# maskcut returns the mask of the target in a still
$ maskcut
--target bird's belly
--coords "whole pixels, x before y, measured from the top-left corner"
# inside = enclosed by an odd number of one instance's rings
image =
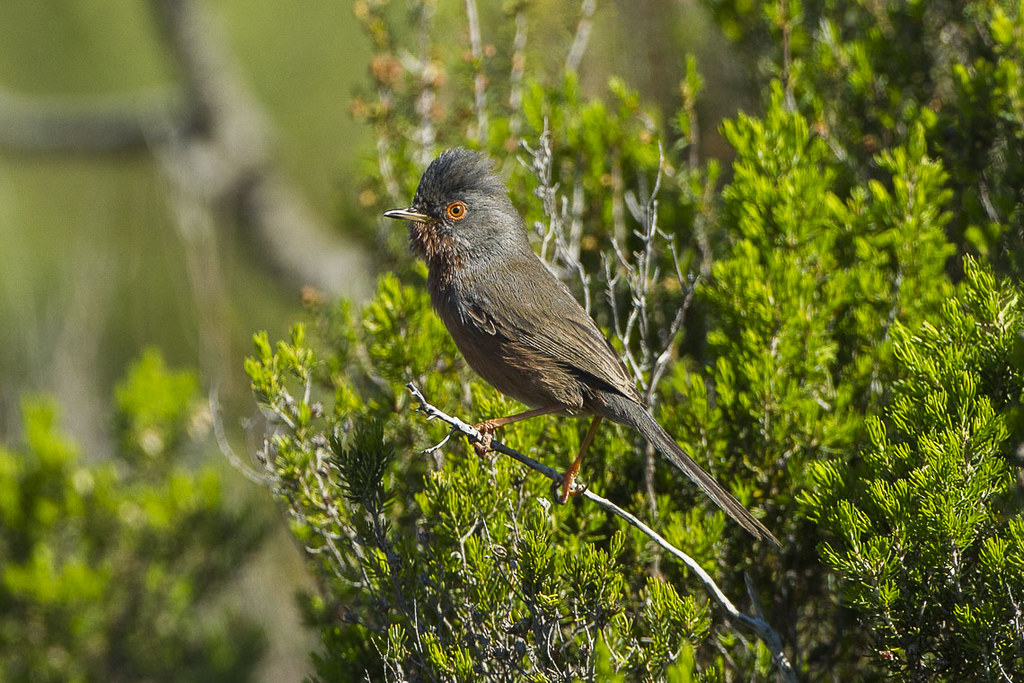
[[[472,369],[489,384],[502,393],[523,403],[532,408],[539,408],[560,405],[569,413],[579,413],[583,406],[583,389],[578,380],[563,367],[542,354],[522,344],[471,326],[453,325],[446,320],[447,327],[463,356]]]

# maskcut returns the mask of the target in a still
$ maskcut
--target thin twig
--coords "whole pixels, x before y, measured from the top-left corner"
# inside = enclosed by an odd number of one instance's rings
[[[780,0],[780,25],[782,48],[782,79],[784,87],[786,111],[793,112],[797,111],[794,93],[793,63],[791,51],[791,38],[793,19],[790,15],[790,9],[788,0]]]
[[[214,434],[219,448],[230,463],[249,480],[266,487],[271,483],[271,479],[248,465],[235,453],[228,440],[224,428],[217,390],[212,388],[209,395],[209,405]]]
[[[419,68],[414,73],[418,75],[418,93],[415,100],[415,109],[418,121],[415,135],[417,144],[416,159],[419,166],[425,168],[433,157],[437,133],[435,117],[435,107],[439,70],[432,59],[430,51],[431,44],[430,36],[435,10],[435,3],[424,2],[419,5],[417,25],[419,44],[417,63]]]
[[[457,431],[456,429],[452,429],[441,441],[434,445],[423,450],[422,452],[425,454],[433,454],[443,448]]]
[[[417,387],[409,382],[406,387],[419,404],[418,411],[426,415],[428,420],[433,419],[438,419],[449,424],[456,430],[464,434],[473,442],[482,441],[484,437],[474,426],[444,412],[429,403]],[[558,483],[562,483],[562,474],[556,470],[536,460],[505,446],[498,441],[492,439],[491,450],[503,453]]]
[[[474,89],[474,107],[477,118],[477,140],[482,145],[486,145],[488,122],[485,101],[486,78],[483,69],[483,63],[484,57],[478,12],[475,0],[466,0],[467,21],[469,32],[471,53],[473,61],[474,77],[473,81]]]
[[[783,649],[781,638],[764,618],[752,590],[748,585],[755,609],[755,617],[741,612],[725,594],[710,575],[691,557],[668,541],[634,515],[587,488],[583,488],[575,493],[615,515],[646,535],[662,548],[689,568],[705,587],[711,596],[726,612],[729,617],[750,629],[768,648],[778,669],[780,678],[787,682],[799,680]],[[440,419],[475,442],[484,436],[471,425],[457,417],[448,414],[429,403],[415,385],[409,383],[405,386],[419,405],[416,410],[425,414],[430,419]],[[563,475],[556,470],[493,439],[490,449],[508,456],[547,477],[557,484],[562,484]]]
[[[574,72],[578,70],[587,46],[593,23],[592,19],[596,8],[596,0],[582,0],[580,10],[580,16],[571,46],[566,59],[565,70]]]
[[[534,221],[534,230],[540,240],[539,255],[558,277],[568,284],[569,279],[573,274],[579,280],[584,309],[589,313],[591,309],[590,276],[581,260],[583,225],[584,196],[581,178],[577,177],[573,185],[572,199],[559,195],[559,184],[553,181],[554,154],[551,133],[545,118],[544,128],[535,149],[523,140],[520,144],[530,157],[530,161],[521,160],[538,178],[539,184],[533,194],[541,200],[543,213],[548,222]]]
[[[525,9],[526,2],[515,4],[513,11],[515,31],[512,43],[511,68],[509,78],[509,134],[512,144],[518,144],[523,119],[522,110],[522,84],[525,72],[526,62],[526,48],[528,25]]]

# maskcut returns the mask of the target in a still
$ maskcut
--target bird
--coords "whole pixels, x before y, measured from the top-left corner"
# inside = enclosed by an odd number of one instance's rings
[[[549,413],[593,418],[574,462],[563,476],[561,503],[577,490],[574,482],[584,455],[596,437],[599,424],[605,419],[636,429],[662,455],[684,472],[712,501],[755,538],[780,546],[777,538],[730,493],[688,455],[652,416],[618,354],[593,320],[568,289],[533,251],[523,218],[509,198],[507,188],[494,171],[492,160],[485,154],[460,147],[445,150],[429,164],[422,176],[410,207],[385,211],[382,216],[408,222],[411,250],[427,263],[427,287],[432,307],[443,322],[468,365],[493,388],[531,408],[523,413],[486,420],[475,426],[483,436],[482,449],[488,448],[496,428]]]

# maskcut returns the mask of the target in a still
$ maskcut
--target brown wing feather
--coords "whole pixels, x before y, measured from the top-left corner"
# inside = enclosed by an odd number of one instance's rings
[[[633,382],[613,348],[594,322],[565,286],[534,256],[531,262],[516,268],[510,268],[505,272],[517,274],[510,280],[487,280],[476,283],[473,292],[475,311],[487,311],[486,322],[481,327],[523,344],[561,367],[596,380],[610,389],[639,402],[640,398]],[[550,323],[557,319],[563,324],[556,326]]]

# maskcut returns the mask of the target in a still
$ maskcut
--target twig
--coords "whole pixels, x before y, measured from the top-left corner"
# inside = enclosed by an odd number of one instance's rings
[[[784,87],[786,111],[795,112],[797,108],[794,93],[793,63],[791,51],[791,39],[793,19],[790,15],[790,9],[788,0],[780,0],[780,25],[782,48],[782,79]]]
[[[605,277],[605,291],[611,314],[614,332],[622,344],[622,360],[641,389],[645,404],[653,410],[656,402],[658,386],[675,357],[675,340],[682,329],[695,292],[696,280],[687,278],[682,271],[675,239],[658,226],[659,208],[658,195],[662,184],[665,162],[663,147],[658,143],[659,161],[652,189],[648,192],[646,179],[641,175],[638,195],[631,192],[624,195],[625,205],[633,219],[641,226],[632,233],[643,245],[638,251],[627,253],[624,240],[614,236],[610,242],[614,258],[601,254]],[[658,264],[664,251],[670,255],[680,287],[687,293],[672,320],[655,340],[653,313],[649,306],[655,292],[660,289],[661,269]],[[647,444],[643,474],[644,490],[651,514],[657,518],[658,508],[654,487],[655,449]],[[631,302],[628,315],[620,313],[617,293],[620,283]],[[638,338],[639,348],[634,352],[634,337]]]
[[[433,157],[437,133],[434,117],[434,111],[436,99],[436,85],[438,78],[438,70],[429,57],[418,58],[406,51],[401,51],[397,57],[404,69],[415,76],[418,92],[414,101],[417,123],[412,138],[417,143],[413,155],[416,163],[422,167],[426,167]],[[398,191],[397,181],[392,177],[385,182],[391,185]]]
[[[485,99],[486,78],[483,69],[483,63],[484,57],[477,6],[475,0],[466,0],[466,10],[474,72],[474,107],[477,117],[477,140],[482,145],[486,145],[488,123]]]
[[[537,147],[533,149],[525,140],[519,143],[530,157],[529,162],[521,160],[525,167],[531,170],[540,182],[533,194],[541,200],[543,213],[548,222],[535,221],[534,230],[540,240],[539,256],[557,276],[568,284],[568,279],[573,273],[579,279],[584,309],[589,313],[591,309],[590,276],[581,261],[583,222],[582,218],[584,199],[581,179],[577,178],[574,183],[571,204],[567,198],[559,196],[559,184],[553,180],[554,154],[551,133],[546,119]]]
[[[511,68],[509,79],[509,96],[508,100],[509,118],[509,135],[512,143],[518,143],[522,124],[522,97],[523,89],[522,84],[525,72],[526,60],[526,47],[528,28],[525,10],[526,2],[515,4],[513,11],[515,31],[512,43]]]
[[[425,454],[434,454],[445,446],[451,438],[458,430],[452,428],[448,433],[441,441],[434,445],[423,450],[422,452]]]
[[[209,396],[209,405],[214,434],[219,448],[233,467],[249,480],[262,486],[267,486],[271,483],[271,479],[245,463],[234,451],[225,433],[217,389],[212,387]]]
[[[697,577],[712,597],[726,612],[729,617],[750,629],[768,648],[777,667],[782,680],[789,682],[799,680],[783,649],[781,639],[761,613],[759,605],[748,582],[748,590],[754,605],[755,617],[741,612],[724,593],[711,576],[691,557],[676,547],[634,515],[589,489],[584,488],[576,494],[620,518],[646,535],[661,547],[688,567]],[[459,418],[448,414],[429,403],[415,385],[409,383],[405,386],[419,405],[416,410],[425,414],[430,419],[438,419],[445,422],[474,441],[482,440],[483,435],[472,426]],[[491,441],[491,449],[508,456],[547,477],[560,485],[564,476],[556,470],[497,441]]]
[[[596,0],[582,0],[580,10],[580,16],[571,46],[566,59],[565,70],[574,72],[578,70],[588,43],[593,23],[592,19],[596,8]]]
[[[472,441],[483,441],[483,434],[467,423],[456,417],[447,414],[429,403],[415,385],[410,382],[405,386],[419,403],[418,411],[424,413],[428,419],[438,419],[451,425],[454,429],[466,435]],[[541,473],[558,483],[562,483],[562,474],[556,470],[536,460],[505,446],[499,442],[491,440],[491,449],[500,452]]]
[[[424,169],[433,157],[437,133],[435,117],[435,104],[440,73],[430,54],[430,34],[436,9],[435,3],[424,2],[419,5],[417,25],[419,36],[418,64],[419,68],[412,73],[418,74],[418,84],[419,92],[415,99],[415,109],[418,120],[415,136],[418,146],[416,153],[416,162]]]

